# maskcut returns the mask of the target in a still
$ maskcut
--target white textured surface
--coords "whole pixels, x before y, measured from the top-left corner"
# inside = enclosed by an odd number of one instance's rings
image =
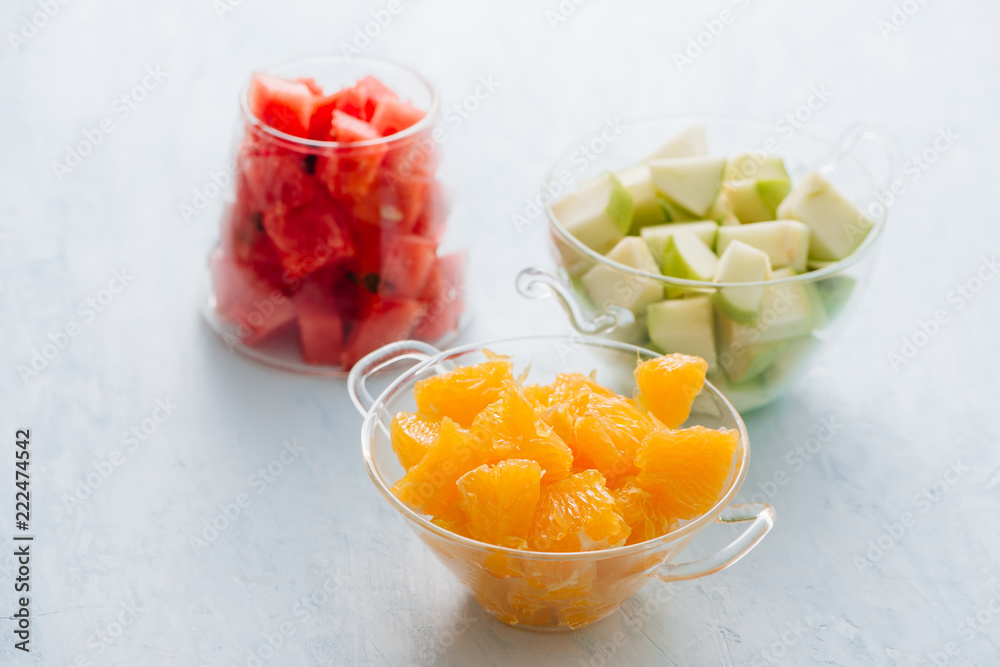
[[[449,124],[445,176],[454,190],[456,239],[473,247],[477,318],[466,339],[567,329],[554,302],[522,302],[512,290],[517,269],[546,259],[540,222],[518,235],[509,219],[536,192],[547,165],[568,142],[613,115],[722,111],[778,121],[822,85],[833,95],[807,122],[810,130],[833,137],[857,118],[874,119],[892,129],[905,156],[931,147],[939,128],[952,127],[960,139],[897,198],[871,289],[837,348],[795,395],[748,418],[754,455],[745,493],[784,472],[770,502],[779,510],[777,527],[751,556],[723,574],[669,588],[655,582],[605,622],[571,635],[545,636],[516,631],[488,619],[376,494],[364,473],[358,446],[359,419],[340,382],[283,375],[232,356],[196,316],[199,272],[216,226],[219,201],[186,226],[177,211],[227,158],[237,117],[236,92],[252,67],[297,53],[338,48],[383,4],[243,1],[221,18],[211,2],[69,2],[15,54],[6,35],[39,8],[29,0],[16,0],[0,7],[0,193],[0,338],[5,352],[0,391],[2,479],[11,480],[14,429],[32,428],[34,566],[32,655],[12,650],[11,621],[0,622],[0,663],[43,665],[243,665],[258,651],[264,664],[633,665],[996,664],[1000,641],[1000,604],[999,278],[959,309],[948,294],[1000,249],[996,210],[999,5],[987,1],[927,2],[897,31],[883,38],[877,23],[894,12],[889,0],[805,4],[784,0],[699,3],[697,11],[673,3],[588,1],[552,30],[545,16],[558,2],[408,2],[365,52],[408,61],[438,83],[447,106],[474,92],[479,77],[495,77],[501,87],[458,127]],[[51,165],[104,116],[116,117],[114,130],[78,168],[58,182]],[[15,370],[56,331],[74,320],[82,332],[26,387]],[[679,73],[672,56],[726,7],[734,19],[696,61]],[[886,357],[941,308],[950,318],[913,360],[894,371]],[[195,555],[188,538],[242,492],[252,501],[208,547]],[[125,459],[89,498],[68,509],[63,498],[116,449]],[[0,489],[4,538],[0,610],[12,614],[10,528],[13,488]],[[167,397],[180,407],[131,452],[119,439]],[[158,65],[169,76],[122,120],[110,105]],[[77,310],[122,268],[135,278],[91,323]],[[916,520],[877,562],[856,563],[906,511]],[[254,476],[293,438],[306,450],[269,484]],[[818,433],[822,419],[835,419],[840,431],[806,462],[793,453]],[[969,469],[933,503],[917,498],[958,460]],[[260,647],[284,629],[287,635],[272,655]],[[729,538],[728,529],[718,528],[699,551]]]

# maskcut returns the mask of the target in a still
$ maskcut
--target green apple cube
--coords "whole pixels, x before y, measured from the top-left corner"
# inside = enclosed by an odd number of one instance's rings
[[[875,223],[870,219],[831,184],[827,179],[814,170],[806,174],[778,207],[777,214],[779,218],[800,220],[810,227],[809,259],[835,261],[845,258],[859,246]]]
[[[724,157],[699,156],[695,157],[660,159],[650,161],[649,165],[654,186],[665,197],[697,215],[704,217],[715,201],[720,191],[726,161]]]
[[[712,367],[716,362],[716,352],[714,338],[714,310],[708,296],[662,301],[648,306],[646,320],[650,340],[663,353],[680,353],[698,356],[706,360]]]
[[[856,286],[857,281],[854,277],[842,274],[815,281],[810,284],[823,309],[828,320],[832,321],[840,315],[846,306]]]
[[[757,181],[753,180],[723,182],[722,191],[730,204],[732,211],[742,223],[752,223],[776,219],[774,209],[769,209],[760,194]]]
[[[777,207],[784,200],[791,190],[791,182],[787,177],[783,180],[775,179],[757,179],[757,188],[758,194],[770,213],[769,219],[777,219]]]
[[[719,255],[723,254],[730,243],[740,241],[767,253],[773,269],[790,267],[797,272],[805,272],[807,265],[809,248],[810,230],[805,224],[796,220],[780,220],[720,228],[718,235],[716,248]]]
[[[686,222],[699,221],[705,219],[705,216],[700,216],[688,211],[678,204],[659,194],[659,201],[664,214],[668,222]]]
[[[701,281],[711,281],[716,269],[717,257],[708,245],[691,230],[682,230],[671,235],[668,239],[664,252],[661,266],[663,275],[676,278]]]
[[[807,262],[807,267],[809,271],[813,271],[823,269],[833,265],[838,262],[831,260],[819,260],[809,259]]]
[[[728,378],[735,383],[746,382],[757,378],[774,363],[787,345],[787,341],[778,341],[774,342],[758,343],[746,345],[727,346],[720,342],[719,347],[722,351],[721,355],[723,368]]]
[[[769,259],[767,254],[739,240],[730,242],[719,259],[714,278],[715,282],[724,283],[755,282],[770,280],[772,272]],[[758,315],[765,288],[761,286],[737,287],[722,287],[713,295],[716,305],[727,317],[738,322],[750,322]]]
[[[646,306],[663,299],[663,285],[659,280],[633,274],[602,264],[596,264],[582,276],[582,281],[593,302],[598,309],[606,311],[612,306],[618,306],[630,310],[636,314],[644,313]],[[630,236],[621,239],[607,255],[609,260],[649,273],[658,274],[657,266],[646,244],[640,237]]]
[[[694,222],[674,223],[645,227],[640,231],[640,236],[647,244],[653,257],[657,260],[661,268],[667,244],[671,236],[677,232],[688,231],[693,233],[709,248],[714,248],[718,224],[712,220]]]
[[[813,355],[822,343],[816,336],[808,335],[788,341],[779,357],[762,373],[761,380],[768,389],[779,390],[786,387],[795,381],[804,369],[806,363]]]
[[[646,161],[657,159],[704,156],[708,155],[708,148],[705,127],[700,124],[686,129],[663,145],[663,146],[646,158]]]
[[[790,182],[790,178],[780,157],[767,155],[755,155],[751,153],[742,153],[730,159],[727,164],[724,177],[726,181],[734,181],[750,179],[755,180],[778,181]]]
[[[619,181],[630,194],[633,204],[633,217],[629,233],[637,234],[639,230],[647,226],[663,224],[669,222],[652,183],[650,171],[647,165],[639,164],[620,171],[616,175]]]
[[[607,252],[624,237],[632,225],[633,205],[630,193],[613,174],[607,173],[582,184],[574,191],[552,205],[552,212],[566,230],[586,246],[602,254]]]
[[[717,221],[722,225],[730,226],[742,224],[734,212],[731,204],[723,188],[718,195],[706,215],[707,218]]]

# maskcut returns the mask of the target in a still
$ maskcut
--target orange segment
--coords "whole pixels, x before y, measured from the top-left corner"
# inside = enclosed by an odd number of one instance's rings
[[[603,476],[595,470],[587,470],[543,487],[528,541],[531,549],[541,551],[577,552],[621,546],[628,536],[629,529],[624,520],[617,514],[615,501],[607,491]]]
[[[651,419],[640,411],[628,400],[620,397],[611,398],[595,395],[590,398],[586,412],[576,420],[574,430],[577,455],[576,466],[594,467],[606,477],[609,487],[615,487],[620,477],[637,474],[638,470],[634,463],[640,443],[656,428]]]
[[[390,430],[392,447],[404,469],[408,470],[419,462],[430,448],[433,442],[440,432],[440,424],[417,413],[400,412],[395,415]]]
[[[644,407],[669,428],[677,428],[688,418],[693,401],[703,387],[708,366],[707,362],[699,357],[674,353],[643,362],[636,367],[634,374],[639,390],[639,394]]]
[[[510,458],[493,466],[484,465],[474,469],[462,476],[457,483],[459,490],[461,506],[468,521],[468,530],[473,538],[483,542],[511,548],[523,549],[527,547],[527,537],[539,499],[542,471],[537,462]]]
[[[610,492],[615,500],[618,512],[629,526],[631,531],[625,544],[630,545],[661,536],[670,531],[672,526],[671,521],[659,511],[648,492],[641,488],[633,477],[623,479],[618,488]]]
[[[719,499],[733,466],[732,459],[737,447],[739,435],[735,430],[714,430],[699,426],[674,431],[665,429],[656,431],[647,437],[640,448],[637,460],[640,471],[636,481],[652,498],[658,509],[670,518],[692,519],[708,511]]]
[[[457,479],[470,470],[484,463],[488,455],[487,446],[446,416],[441,423],[440,433],[422,460],[411,468],[391,489],[395,496],[416,511],[436,516],[446,511],[458,497]]]
[[[544,476],[547,483],[567,476],[573,464],[573,452],[554,431],[539,418],[534,406],[522,388],[512,383],[506,383],[502,400],[502,414],[504,423],[509,432],[515,434],[515,452],[518,457],[538,462],[544,472]]]
[[[512,379],[512,365],[508,357],[496,355],[484,350],[489,360],[476,365],[460,367],[450,372],[418,381],[415,385],[414,394],[419,412],[434,419],[449,417],[464,428],[470,427],[474,419],[481,411],[500,397],[504,381]]]

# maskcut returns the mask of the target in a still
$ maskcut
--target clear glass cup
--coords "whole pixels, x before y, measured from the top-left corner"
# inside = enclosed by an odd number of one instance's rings
[[[650,339],[644,309],[635,313],[613,304],[595,304],[581,279],[593,266],[607,267],[607,279],[615,282],[615,294],[659,286],[666,290],[684,290],[690,296],[719,294],[722,289],[761,286],[767,289],[757,321],[751,324],[734,323],[714,306],[711,335],[698,334],[714,347],[716,359],[710,359],[710,379],[741,412],[763,406],[782,396],[815,360],[824,343],[838,336],[866,287],[874,265],[874,255],[885,224],[885,211],[878,194],[884,190],[863,163],[851,155],[861,140],[874,140],[884,151],[887,172],[892,174],[893,152],[883,133],[866,125],[853,128],[837,143],[800,131],[778,131],[773,124],[725,117],[668,117],[625,123],[618,135],[609,139],[605,128],[572,144],[556,161],[543,183],[550,244],[557,272],[532,266],[518,275],[517,288],[524,297],[539,298],[555,294],[566,311],[573,327],[582,334],[599,335],[664,352],[693,352],[689,350],[659,349]],[[794,276],[760,283],[714,283],[673,278],[620,264],[588,248],[565,229],[552,211],[551,204],[591,177],[637,164],[663,143],[693,125],[705,125],[711,155],[731,156],[749,151],[782,157],[794,184],[809,170],[818,169],[876,223],[854,253],[837,263]],[[809,313],[788,326],[778,322],[789,307]]]
[[[267,364],[303,373],[342,376],[358,359],[379,346],[402,339],[419,339],[441,344],[452,339],[466,322],[465,251],[449,246],[447,196],[436,175],[439,157],[434,131],[439,118],[439,98],[434,88],[421,74],[403,65],[375,59],[317,55],[291,59],[258,72],[290,80],[309,80],[319,87],[309,109],[332,108],[332,94],[352,85],[357,94],[336,103],[391,132],[400,120],[390,112],[381,112],[358,82],[371,75],[424,115],[413,124],[393,134],[349,142],[300,137],[276,129],[255,116],[248,81],[240,97],[242,120],[236,145],[230,201],[225,207],[220,226],[220,242],[209,256],[210,289],[202,309],[207,321],[231,348]],[[274,123],[289,116],[283,108]]]
[[[460,366],[485,361],[484,349],[512,356],[517,369],[529,368],[527,382],[553,382],[557,373],[595,371],[598,383],[630,396],[636,389],[632,371],[639,362],[657,355],[631,345],[596,338],[539,336],[509,339],[460,347],[443,352],[418,341],[398,341],[370,354],[353,368],[347,381],[352,400],[365,417],[361,437],[365,466],[376,488],[434,554],[463,584],[488,613],[511,626],[538,631],[562,631],[578,629],[609,615],[652,579],[668,582],[698,578],[722,570],[746,555],[772,527],[775,515],[772,507],[764,504],[731,505],[748,471],[750,449],[744,424],[732,405],[709,383],[696,399],[686,426],[699,425],[736,430],[740,436],[731,471],[720,500],[707,513],[658,538],[630,546],[577,553],[551,553],[516,550],[483,543],[446,531],[406,506],[391,493],[391,486],[405,474],[390,445],[390,425],[395,412],[415,410],[413,391],[415,382]],[[711,524],[753,521],[733,542],[716,553],[698,561],[675,563],[676,556],[705,528]],[[414,362],[375,399],[367,384],[385,373],[388,367],[403,361]]]

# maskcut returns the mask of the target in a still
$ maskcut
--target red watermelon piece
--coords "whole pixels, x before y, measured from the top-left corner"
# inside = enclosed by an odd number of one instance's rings
[[[250,108],[253,114],[265,124],[284,133],[300,137],[307,137],[314,105],[314,94],[309,84],[299,81],[289,80],[258,72],[252,78],[248,95]]]
[[[383,136],[389,136],[400,132],[414,125],[424,117],[425,112],[404,101],[398,99],[383,98],[376,106],[374,113],[371,118],[371,123],[379,132]]]
[[[301,350],[305,361],[310,364],[329,365],[339,365],[343,351],[344,337],[344,322],[339,310],[338,302],[329,286],[321,283],[307,280],[293,297],[298,325]]]
[[[256,211],[265,212],[271,209],[280,201],[287,207],[298,207],[310,202],[315,198],[320,188],[316,178],[311,175],[310,168],[315,169],[315,159],[297,152],[281,149],[262,141],[252,141],[248,138],[242,145],[237,157],[237,170],[240,177],[244,180],[251,207]]]
[[[282,265],[290,276],[300,277],[307,275],[328,264],[343,260],[353,255],[355,251],[352,237],[342,221],[344,215],[328,197],[320,196],[301,208],[290,209],[280,202],[263,216],[263,227],[274,245]]]
[[[221,232],[221,246],[226,255],[238,263],[252,270],[271,285],[287,291],[282,279],[283,269],[275,248],[263,228],[262,215],[251,211],[243,204],[243,200],[238,197],[236,203],[225,207],[223,214]]]
[[[420,214],[415,223],[413,232],[430,239],[438,239],[444,233],[448,210],[447,200],[442,185],[436,179],[429,183],[423,203]]]
[[[373,297],[362,310],[353,326],[341,359],[341,363],[345,369],[352,366],[365,355],[374,350],[390,342],[408,339],[426,311],[426,305],[414,299],[406,299]]]
[[[382,161],[387,149],[385,145],[381,144],[354,147],[348,146],[338,148],[329,154],[319,158],[316,166],[319,177],[332,195],[355,200],[366,197],[378,174]],[[338,110],[334,110],[330,134],[337,142],[350,143],[378,139],[379,135],[371,125],[363,121]]]
[[[420,300],[427,304],[427,311],[425,316],[414,330],[413,335],[419,339],[434,342],[457,330],[462,315],[465,309],[465,277],[467,261],[467,254],[464,250],[440,257],[431,269],[425,288],[420,295]]]
[[[394,238],[388,246],[388,250],[381,269],[379,288],[381,294],[407,298],[417,298],[424,289],[432,266],[436,264],[436,242],[413,234],[400,234]]]
[[[256,275],[254,271],[237,262],[219,247],[210,254],[209,263],[216,299],[216,309],[222,318],[235,324],[237,337],[240,343],[251,346],[259,344],[292,323],[295,318],[295,309],[291,300],[280,291]]]

